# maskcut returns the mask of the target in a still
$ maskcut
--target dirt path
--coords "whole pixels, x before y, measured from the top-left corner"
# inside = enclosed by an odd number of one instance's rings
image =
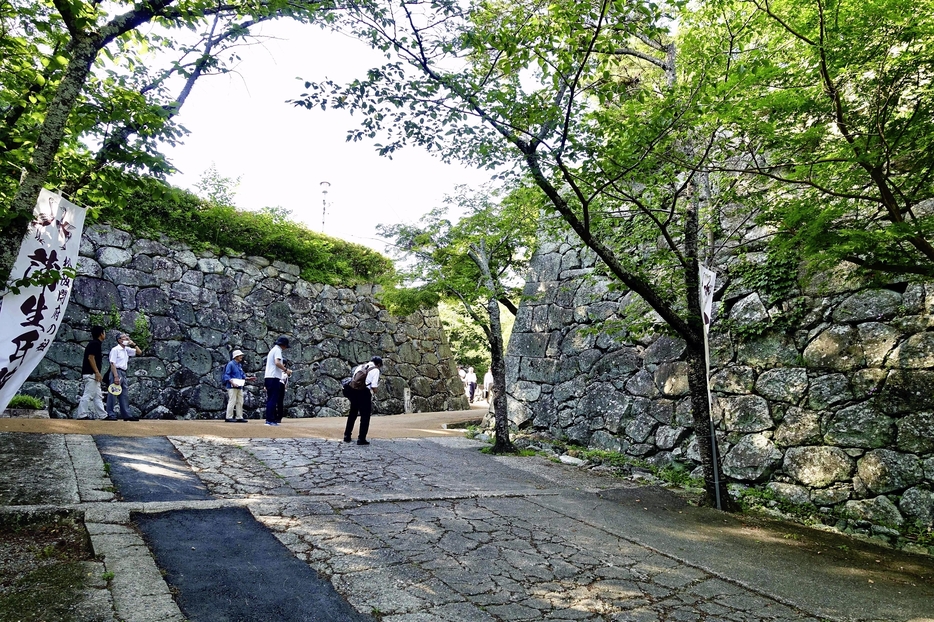
[[[38,419],[6,418],[0,419],[0,432],[18,432],[52,434],[69,434],[131,436],[212,436],[226,438],[313,438],[342,439],[346,419],[342,417],[329,418],[285,419],[278,427],[266,426],[262,420],[251,420],[245,424],[228,423],[221,420],[141,420],[137,422],[115,421],[95,421],[60,419]],[[476,407],[470,410],[382,416],[372,417],[368,438],[372,439],[442,437],[463,436],[463,429],[447,430],[444,426],[482,418],[486,407]]]

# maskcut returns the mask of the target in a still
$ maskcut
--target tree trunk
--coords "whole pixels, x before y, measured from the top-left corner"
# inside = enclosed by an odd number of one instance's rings
[[[12,211],[17,214],[31,214],[36,202],[51,169],[64,136],[69,116],[85,84],[93,62],[99,50],[99,41],[97,37],[81,34],[74,40],[69,50],[71,57],[62,80],[49,106],[24,177],[19,185],[11,206]]]
[[[703,468],[706,494],[705,504],[726,511],[735,511],[736,507],[730,498],[723,480],[720,456],[710,417],[709,382],[704,341],[704,326],[700,298],[700,280],[698,256],[698,234],[697,189],[695,184],[695,191],[687,202],[685,210],[684,253],[686,263],[683,272],[688,313],[687,323],[692,333],[700,335],[699,342],[687,342],[686,346],[690,397],[692,406],[693,425]]]
[[[492,450],[493,454],[516,453],[516,449],[510,438],[505,381],[505,360],[499,304],[497,298],[502,289],[494,278],[490,268],[490,259],[486,249],[485,241],[478,244],[471,244],[468,255],[481,272],[484,286],[488,291],[487,312],[489,316],[490,324],[486,333],[490,345],[491,359],[491,370],[494,378],[493,395],[495,430],[495,440]]]
[[[703,469],[706,496],[703,504],[730,512],[738,510],[737,506],[728,494],[726,484],[722,475],[721,457],[711,435],[712,426],[709,407],[705,353],[687,345],[688,378],[694,429]]]
[[[495,428],[495,441],[492,450],[493,454],[515,453],[516,449],[510,438],[505,381],[506,372],[504,352],[504,347],[498,302],[495,298],[491,297],[487,304],[490,321],[489,339],[491,351],[491,368],[493,376],[493,397]]]

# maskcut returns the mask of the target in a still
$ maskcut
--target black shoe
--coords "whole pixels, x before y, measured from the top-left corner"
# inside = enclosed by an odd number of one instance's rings
[[[351,437],[346,436],[343,438],[343,442],[345,443],[349,443],[352,441]]]
[[[232,423],[236,421],[236,419],[231,418],[227,418],[223,421],[230,423]]]
[[[357,445],[368,445],[370,444],[367,440],[363,439],[359,439],[357,442]]]
[[[140,420],[139,417],[127,417],[123,420],[128,421],[135,422]]]
[[[243,418],[238,418],[240,419],[233,419],[232,421],[236,423],[247,423],[247,419]]]
[[[102,419],[100,420],[105,421],[117,421],[117,418],[114,416],[109,416]]]

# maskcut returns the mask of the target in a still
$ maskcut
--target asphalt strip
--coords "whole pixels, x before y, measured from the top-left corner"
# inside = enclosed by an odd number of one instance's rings
[[[130,516],[141,531],[169,585],[177,591],[176,602],[190,622],[332,622],[373,620],[356,611],[330,585],[305,563],[299,560],[244,508],[223,508],[208,510],[178,510],[152,514],[135,513]]]
[[[186,463],[173,444],[166,437],[121,437],[97,434],[94,439],[122,501],[138,502],[208,500],[212,498],[207,489]]]
[[[373,619],[358,612],[309,566],[295,557],[282,543],[244,507],[196,510],[185,509],[156,513],[134,512],[131,516],[144,538],[187,620],[196,622],[347,622]],[[100,435],[93,437],[123,502],[151,502],[208,500],[213,498],[198,476],[194,474],[172,443],[166,437],[122,437]]]

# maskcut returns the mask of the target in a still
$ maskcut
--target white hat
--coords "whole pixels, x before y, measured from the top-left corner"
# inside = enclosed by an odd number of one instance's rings
[[[243,352],[241,350],[237,349],[233,351],[231,355],[231,358],[235,358],[243,355]]]

